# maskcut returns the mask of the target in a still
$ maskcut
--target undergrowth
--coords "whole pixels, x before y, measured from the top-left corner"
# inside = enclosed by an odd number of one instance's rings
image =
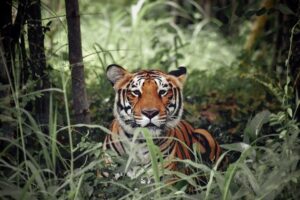
[[[82,16],[83,36],[88,92],[90,96],[92,125],[73,124],[70,99],[70,76],[66,61],[66,33],[63,27],[65,23],[57,13],[44,5],[43,15],[52,19],[59,28],[52,27],[47,36],[50,42],[48,50],[48,61],[51,66],[52,87],[44,91],[33,91],[34,80],[21,86],[19,80],[19,66],[17,60],[13,67],[14,71],[12,80],[9,85],[1,85],[0,91],[8,95],[0,99],[1,118],[0,135],[0,199],[225,199],[299,199],[299,152],[299,125],[296,115],[300,102],[292,88],[288,74],[283,84],[274,84],[266,76],[257,76],[258,70],[253,73],[253,69],[246,69],[242,66],[245,59],[239,52],[241,43],[232,44],[229,40],[223,39],[213,26],[208,26],[204,16],[197,16],[202,19],[185,29],[173,24],[168,16],[150,18],[152,11],[167,5],[182,11],[180,7],[171,1],[161,1],[149,2],[145,3],[140,8],[137,3],[125,9],[117,9],[112,12],[113,7],[105,4],[103,8],[87,7],[87,15]],[[188,160],[179,161],[184,168],[190,166],[195,169],[193,174],[187,175],[162,169],[161,165],[164,161],[146,129],[138,133],[146,136],[152,164],[147,171],[132,159],[139,146],[131,143],[131,153],[128,157],[120,158],[112,152],[102,150],[102,142],[105,135],[111,133],[107,129],[112,119],[113,91],[105,76],[105,67],[113,62],[120,63],[131,70],[150,68],[161,69],[167,71],[182,64],[187,66],[190,73],[185,88],[185,112],[184,117],[196,127],[205,127],[211,131],[222,144],[223,152],[221,159],[229,158],[230,162],[224,171],[216,170],[218,166],[209,166]],[[45,93],[50,93],[49,124],[39,124],[25,106]],[[115,174],[122,173],[129,169],[136,169],[139,173],[134,180],[124,175],[115,181]],[[205,176],[208,182],[206,185],[197,185],[193,179],[199,175]],[[95,24],[89,13],[97,12],[102,18]],[[194,186],[197,194],[186,194],[188,183]],[[164,179],[175,176],[179,178],[176,184],[170,184]],[[105,157],[110,157],[114,162],[109,167],[105,163]],[[108,177],[101,176],[101,172],[110,172]]]

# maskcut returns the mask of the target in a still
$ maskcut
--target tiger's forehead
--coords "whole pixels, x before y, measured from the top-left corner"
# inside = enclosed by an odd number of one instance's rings
[[[167,75],[160,71],[154,70],[150,70],[148,71],[144,71],[133,74],[133,77],[129,85],[132,88],[140,88],[144,85],[145,81],[150,83],[154,81],[159,88],[160,87],[166,88],[171,86],[171,84],[167,78]],[[151,81],[152,79],[153,81]]]

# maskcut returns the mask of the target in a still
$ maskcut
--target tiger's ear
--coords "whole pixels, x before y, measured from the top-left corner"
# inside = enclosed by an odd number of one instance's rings
[[[186,67],[180,66],[178,69],[171,71],[167,74],[177,77],[181,83],[184,83],[186,77],[186,73],[187,73]]]
[[[128,73],[124,68],[116,64],[112,64],[108,66],[106,72],[107,77],[110,82],[114,85],[117,81],[124,77],[124,75]]]

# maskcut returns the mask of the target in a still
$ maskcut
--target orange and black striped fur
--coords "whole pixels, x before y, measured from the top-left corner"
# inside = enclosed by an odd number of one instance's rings
[[[123,68],[117,65],[110,65],[107,69],[107,76],[113,85],[116,93],[114,108],[114,113],[115,119],[111,126],[111,130],[112,134],[107,135],[104,146],[113,150],[121,156],[128,152],[128,146],[119,138],[125,138],[132,141],[135,130],[140,127],[144,127],[148,128],[153,138],[154,143],[159,147],[165,160],[172,160],[164,167],[171,170],[180,170],[177,163],[173,159],[188,159],[195,160],[195,149],[205,164],[213,164],[219,157],[221,151],[219,145],[208,131],[201,129],[195,129],[188,123],[181,119],[183,108],[183,100],[182,89],[186,74],[186,68],[181,67],[176,70],[169,73],[168,74],[158,70],[145,70],[134,73],[130,73]],[[142,135],[135,141],[138,144],[145,144],[145,148],[140,151],[138,158],[141,163],[149,164],[149,153]]]

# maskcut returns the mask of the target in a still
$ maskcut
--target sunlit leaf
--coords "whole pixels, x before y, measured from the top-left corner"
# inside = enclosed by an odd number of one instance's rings
[[[269,121],[271,113],[267,110],[265,110],[255,115],[255,116],[248,124],[245,130],[245,133],[251,138],[256,138],[258,136],[263,125]]]
[[[242,152],[250,148],[251,146],[248,144],[241,142],[237,143],[229,144],[224,144],[220,146],[225,149],[230,150],[241,152]]]

